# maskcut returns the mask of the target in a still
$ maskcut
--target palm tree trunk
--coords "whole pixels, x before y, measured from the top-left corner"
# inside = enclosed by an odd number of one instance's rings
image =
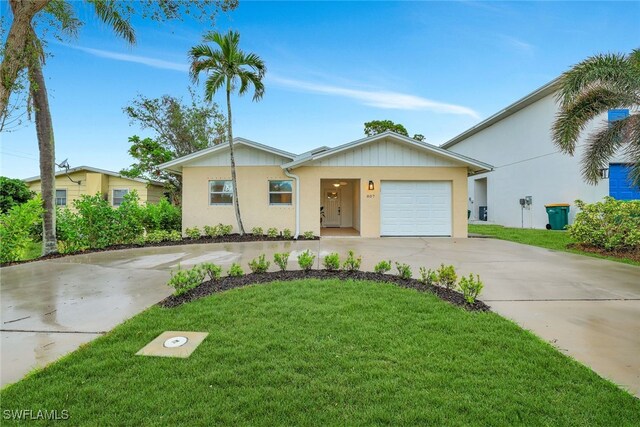
[[[43,9],[51,0],[32,0],[28,1],[14,0],[9,0],[13,16],[13,20],[4,47],[4,57],[0,69],[0,117],[5,115],[10,96],[17,78],[20,71],[27,67],[30,60],[29,56],[38,57],[37,52],[30,50],[29,35],[31,28],[31,22],[36,13]]]
[[[53,128],[45,82],[42,70],[42,62],[36,57],[29,65],[30,85],[31,96],[35,112],[35,120],[40,156],[41,191],[44,209],[43,224],[43,247],[42,254],[45,255],[57,252],[55,192],[55,152]],[[32,30],[31,37],[37,37]]]
[[[226,94],[227,98],[228,118],[228,141],[230,149],[230,155],[231,171],[233,190],[233,200],[238,227],[240,235],[244,235],[245,233],[241,217],[239,202],[238,198],[237,183],[235,161],[233,144],[232,121],[232,117],[230,97],[231,83],[228,79],[227,84],[227,89]]]

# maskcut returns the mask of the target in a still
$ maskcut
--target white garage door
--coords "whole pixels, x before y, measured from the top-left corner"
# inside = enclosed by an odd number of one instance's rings
[[[452,231],[451,182],[443,181],[382,181],[381,186],[381,236],[452,236]]]

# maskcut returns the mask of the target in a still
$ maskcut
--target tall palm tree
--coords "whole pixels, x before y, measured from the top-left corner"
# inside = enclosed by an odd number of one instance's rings
[[[262,80],[266,72],[265,64],[260,57],[253,53],[246,53],[239,48],[240,34],[231,30],[224,35],[218,32],[207,32],[203,38],[204,43],[191,48],[189,52],[191,63],[190,73],[194,82],[198,81],[199,73],[204,72],[207,76],[205,87],[205,100],[212,101],[215,94],[224,86],[226,92],[227,112],[227,137],[230,150],[230,159],[233,190],[233,201],[239,231],[241,235],[245,233],[241,217],[238,197],[232,126],[231,93],[237,89],[240,96],[248,91],[250,86],[254,87],[253,101],[258,101],[263,97],[264,87]],[[212,49],[206,42],[216,43],[217,49]]]
[[[603,54],[590,57],[563,74],[560,79],[560,87],[557,98],[561,106],[552,129],[554,143],[565,153],[573,155],[580,135],[590,121],[611,109],[628,108],[633,112],[626,117],[608,124],[588,136],[586,140],[586,148],[582,162],[582,174],[587,183],[596,184],[600,178],[600,170],[608,167],[608,161],[619,152],[631,166],[630,177],[633,184],[640,186],[640,115],[637,110],[640,105],[640,49],[635,49],[629,55],[615,54]]]

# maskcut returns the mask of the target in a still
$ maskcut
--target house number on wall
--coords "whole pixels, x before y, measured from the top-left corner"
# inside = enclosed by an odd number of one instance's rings
[[[375,195],[373,194],[367,194],[366,197],[372,199],[370,198],[375,198]]]

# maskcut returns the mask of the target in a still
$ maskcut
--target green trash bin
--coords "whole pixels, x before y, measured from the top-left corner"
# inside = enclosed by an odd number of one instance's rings
[[[548,217],[549,223],[545,226],[549,230],[564,230],[568,223],[568,217],[570,205],[565,203],[557,203],[555,204],[551,204],[545,205],[546,210]]]

